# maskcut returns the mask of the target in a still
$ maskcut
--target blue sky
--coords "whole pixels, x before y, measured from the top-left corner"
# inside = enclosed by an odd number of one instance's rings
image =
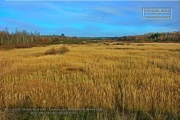
[[[8,1],[0,0],[0,30],[4,30],[6,26],[10,32],[15,31],[16,27],[20,30],[24,29],[30,32],[39,31],[41,35],[48,34],[56,34],[60,35],[63,33],[67,36],[90,37],[94,37],[101,36],[101,37],[108,36],[106,37],[114,36],[135,35],[144,34],[150,32],[165,32],[180,31],[180,1],[167,2],[163,1],[156,2],[154,1],[115,1],[111,2],[109,1],[94,2],[96,1],[66,2],[58,1],[54,2],[48,1],[44,2],[32,1],[27,1],[23,0],[19,1],[14,0]],[[172,8],[172,19],[143,19],[142,14],[142,7],[168,7]]]

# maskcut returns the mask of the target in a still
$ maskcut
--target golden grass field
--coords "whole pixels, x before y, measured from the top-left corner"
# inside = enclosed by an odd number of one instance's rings
[[[155,113],[157,118],[166,119],[168,114],[170,114],[176,118],[180,113],[179,109],[180,97],[179,99],[180,89],[180,44],[164,43],[138,44],[131,44],[119,45],[113,44],[105,45],[98,43],[100,44],[80,45],[66,45],[70,51],[64,54],[46,55],[45,52],[52,47],[57,48],[63,45],[54,45],[43,47],[37,47],[25,49],[0,50],[0,108],[78,108],[99,108],[111,110],[119,110],[121,113],[129,111],[135,112],[138,111],[146,113],[151,117],[151,112]]]

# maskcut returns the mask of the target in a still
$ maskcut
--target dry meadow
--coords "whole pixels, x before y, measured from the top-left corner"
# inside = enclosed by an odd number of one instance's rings
[[[3,113],[3,109],[8,108],[36,108],[83,109],[88,109],[86,108],[114,111],[119,112],[113,116],[116,119],[128,119],[128,113],[134,113],[133,119],[137,117],[137,113],[142,112],[151,119],[168,119],[173,118],[177,119],[180,113],[179,109],[180,77],[180,44],[164,43],[138,44],[133,43],[127,44],[118,44],[114,43],[106,44],[98,43],[100,44],[74,45],[66,45],[68,51],[64,53],[46,54],[51,48],[57,49],[63,45],[52,45],[44,47],[36,47],[24,49],[0,50],[0,100],[1,116],[8,117]],[[95,114],[97,119],[103,119],[108,118],[108,114],[106,115]]]

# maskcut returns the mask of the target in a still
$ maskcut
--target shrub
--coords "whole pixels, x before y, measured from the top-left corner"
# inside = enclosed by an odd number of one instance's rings
[[[58,48],[58,52],[61,54],[63,54],[70,51],[68,47],[63,45],[64,46],[62,46]]]
[[[115,43],[114,45],[125,45],[125,43],[121,42],[117,42],[119,43]]]
[[[45,52],[45,55],[52,55],[59,54],[63,54],[70,51],[68,47],[63,45],[64,46],[58,47],[60,48],[55,48],[53,47],[49,49]]]
[[[57,53],[57,50],[53,47],[49,49],[45,52],[45,55],[53,55]]]

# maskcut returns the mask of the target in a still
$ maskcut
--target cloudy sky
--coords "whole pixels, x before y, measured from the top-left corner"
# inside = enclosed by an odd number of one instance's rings
[[[63,33],[67,36],[89,37],[93,37],[102,36],[100,37],[108,36],[106,37],[113,36],[135,35],[144,34],[150,32],[165,32],[180,31],[180,1],[167,2],[163,1],[156,2],[154,1],[149,2],[145,1],[112,1],[114,2],[106,1],[97,2],[93,1],[83,1],[65,2],[59,1],[53,2],[49,0],[45,2],[41,1],[11,0],[0,0],[0,30],[4,30],[6,26],[10,32],[15,31],[16,27],[20,30],[24,29],[30,32],[39,31],[41,35],[48,34],[56,34],[60,35]],[[172,8],[172,19],[143,19],[142,14],[142,7],[168,7]]]

